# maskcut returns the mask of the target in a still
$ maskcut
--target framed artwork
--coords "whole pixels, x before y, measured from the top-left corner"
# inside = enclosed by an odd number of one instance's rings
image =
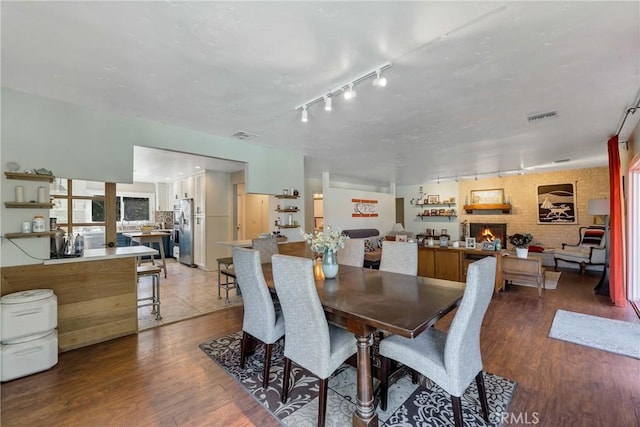
[[[471,190],[471,205],[480,204],[504,204],[504,189],[488,189],[486,190]]]
[[[564,184],[540,185],[537,188],[537,198],[538,224],[577,224],[577,218],[575,194],[574,184],[570,183]]]
[[[353,207],[352,216],[353,218],[360,217],[360,218],[367,217],[378,217],[378,210],[377,212],[378,205],[378,201],[376,200],[356,199],[352,199],[352,203]]]
[[[482,242],[481,249],[484,250],[489,250],[493,251],[495,248],[494,243],[492,242],[484,241],[486,242]]]
[[[407,242],[407,235],[404,235],[400,234],[395,236],[397,242]]]
[[[476,239],[473,237],[467,237],[465,241],[465,246],[466,248],[475,249],[476,247]]]
[[[439,195],[427,195],[427,203],[430,204],[438,204],[439,202]]]
[[[438,209],[431,209],[430,213],[432,217],[433,216],[436,216],[438,213]]]

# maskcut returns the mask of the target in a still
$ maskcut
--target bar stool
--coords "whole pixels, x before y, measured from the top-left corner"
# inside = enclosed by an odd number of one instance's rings
[[[139,282],[140,277],[151,276],[152,280],[152,297],[138,298],[138,308],[148,306],[152,306],[152,310],[151,313],[156,315],[156,320],[161,320],[162,318],[160,314],[160,275],[162,270],[161,266],[151,265],[137,266],[137,277]],[[150,302],[141,303],[145,301],[149,301]]]
[[[233,269],[233,257],[223,257],[217,259],[218,267],[218,299],[221,299],[221,288],[225,288],[226,298],[225,302],[228,303],[230,302],[229,297],[229,290],[236,288],[239,295],[239,288],[237,287],[236,280],[235,272]],[[224,282],[221,282],[221,276],[224,276]],[[224,265],[224,268],[221,267]]]

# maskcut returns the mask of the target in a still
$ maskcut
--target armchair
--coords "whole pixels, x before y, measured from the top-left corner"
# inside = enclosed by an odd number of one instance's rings
[[[586,265],[600,265],[605,266],[606,262],[606,243],[605,227],[601,226],[589,226],[587,227],[580,227],[579,232],[579,244],[573,245],[562,243],[562,249],[556,249],[554,255],[555,271],[557,271],[558,261],[559,260],[571,263],[576,263],[580,265],[580,273],[585,275]]]

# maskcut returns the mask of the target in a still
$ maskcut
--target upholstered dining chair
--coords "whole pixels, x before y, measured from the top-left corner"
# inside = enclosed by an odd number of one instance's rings
[[[344,329],[328,323],[315,286],[312,259],[281,255],[273,255],[272,260],[273,277],[276,291],[285,319],[285,329],[286,335],[284,353],[285,359],[283,379],[282,402],[287,402],[290,383],[290,374],[292,361],[320,378],[319,391],[318,426],[323,426],[325,421],[328,379],[339,366],[357,351],[354,335]]]
[[[347,265],[357,267],[363,267],[364,263],[365,245],[364,239],[349,239],[345,241],[345,246],[337,252],[338,265]]]
[[[486,257],[469,265],[465,290],[462,299],[447,334],[435,328],[430,328],[413,339],[392,335],[382,340],[379,346],[379,353],[382,357],[381,409],[386,410],[390,359],[397,361],[429,378],[451,395],[455,427],[462,426],[462,415],[461,396],[474,378],[477,384],[484,419],[488,422],[489,416],[482,369],[483,365],[480,350],[480,331],[482,322],[493,293],[496,271],[496,257]]]
[[[265,354],[263,376],[263,388],[268,388],[272,348],[273,344],[283,336],[285,332],[284,316],[275,310],[273,300],[266,283],[263,275],[259,252],[255,250],[236,247],[233,250],[233,261],[237,284],[242,290],[244,308],[243,327],[243,334],[241,346],[241,368],[244,368],[245,363],[252,339],[256,339],[265,344]]]
[[[383,241],[381,260],[379,270],[410,275],[417,275],[418,263],[418,253],[417,244],[413,242]]]
[[[265,238],[256,238],[252,239],[252,248],[260,252],[260,258],[262,264],[271,262],[271,256],[279,253],[278,245],[276,237],[267,237]]]

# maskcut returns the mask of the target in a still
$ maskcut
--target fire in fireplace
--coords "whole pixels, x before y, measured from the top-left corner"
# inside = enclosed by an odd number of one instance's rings
[[[480,244],[485,241],[492,242],[497,238],[499,238],[501,242],[502,248],[507,248],[507,223],[470,223],[469,233],[470,237],[475,237],[477,244]]]

